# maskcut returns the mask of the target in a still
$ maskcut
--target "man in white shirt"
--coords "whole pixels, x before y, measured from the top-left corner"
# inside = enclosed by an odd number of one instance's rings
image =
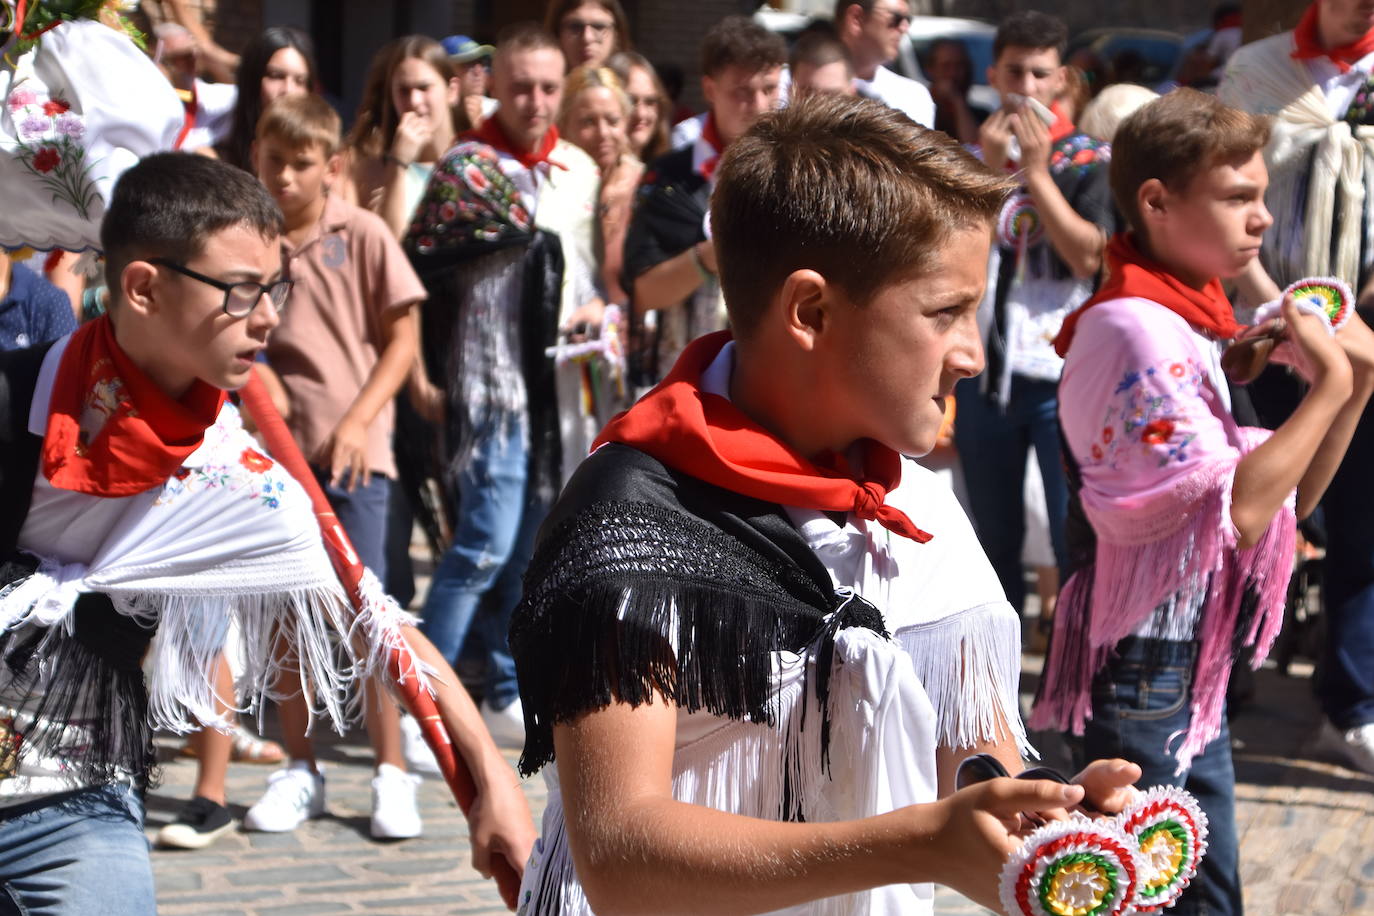
[[[909,28],[911,16],[907,0],[837,0],[834,18],[835,32],[848,49],[853,60],[855,73],[855,88],[860,96],[877,100],[905,114],[919,125],[930,128],[934,125],[935,106],[928,89],[920,83],[901,76],[882,65],[896,58],[902,36]]]

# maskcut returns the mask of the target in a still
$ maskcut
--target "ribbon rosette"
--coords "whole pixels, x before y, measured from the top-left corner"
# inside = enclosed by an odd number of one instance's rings
[[[1254,323],[1258,324],[1280,315],[1282,299],[1292,294],[1299,308],[1324,318],[1333,334],[1347,323],[1355,302],[1355,297],[1350,287],[1339,279],[1331,277],[1316,277],[1302,279],[1290,285],[1280,299],[1266,303],[1256,310]]]
[[[1137,845],[1140,870],[1134,908],[1141,913],[1157,913],[1174,903],[1190,883],[1206,850],[1207,820],[1194,798],[1184,790],[1171,786],[1158,786],[1150,789],[1118,816],[1117,821],[1124,835]]]
[[[1023,194],[1014,197],[1005,205],[1000,215],[998,226],[998,233],[1002,245],[1020,250],[1038,244],[1044,233],[1043,222],[1031,198],[1027,195]]]
[[[1004,865],[1001,878],[1001,902],[1008,913],[1029,916],[1126,916],[1134,911],[1141,868],[1137,851],[1114,820],[1094,821],[1076,813],[1065,821],[1052,822],[1034,831]]]

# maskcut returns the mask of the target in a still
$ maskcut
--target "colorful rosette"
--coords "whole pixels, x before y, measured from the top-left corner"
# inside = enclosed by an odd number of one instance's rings
[[[1187,791],[1171,786],[1159,786],[1148,790],[1118,816],[1117,822],[1125,836],[1136,844],[1140,871],[1134,905],[1139,913],[1156,913],[1173,904],[1191,881],[1206,850],[1207,820],[1194,798]]]
[[[998,225],[999,241],[1002,246],[1020,249],[1028,248],[1039,243],[1044,236],[1044,225],[1032,199],[1027,195],[1021,194],[1012,198],[1004,206],[1000,216]]]
[[[1140,870],[1137,853],[1115,820],[1093,821],[1077,814],[1067,820],[1052,822],[1034,831],[1008,860],[1001,873],[1001,901],[1008,914],[1028,916],[1126,916],[1134,911]]]
[[[1354,297],[1350,287],[1339,279],[1328,277],[1302,279],[1285,289],[1285,295],[1292,294],[1299,303],[1307,303],[1319,310],[1328,320],[1333,330],[1339,330],[1347,321],[1354,303]]]
[[[1281,314],[1282,298],[1292,294],[1299,308],[1324,318],[1333,334],[1346,324],[1353,308],[1355,299],[1350,287],[1339,279],[1330,277],[1300,279],[1288,287],[1281,298],[1261,305],[1255,312],[1254,324],[1260,324]]]

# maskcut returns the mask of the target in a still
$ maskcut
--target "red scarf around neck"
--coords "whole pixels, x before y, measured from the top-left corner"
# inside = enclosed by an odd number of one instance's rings
[[[469,137],[492,147],[511,156],[527,169],[532,169],[540,163],[547,162],[552,166],[567,170],[566,166],[550,158],[560,136],[556,126],[551,126],[545,134],[539,147],[533,150],[525,150],[518,148],[501,126],[497,117],[494,115],[485,119],[477,129],[469,133]]]
[[[179,401],[171,398],[126,355],[118,344],[108,314],[77,329],[61,357],[51,393],[47,429],[42,448],[43,473],[55,488],[115,498],[140,493],[165,482],[202,443],[205,430],[214,422],[226,398],[225,392],[197,379]]]
[[[1349,71],[1354,63],[1374,52],[1374,30],[1368,31],[1355,42],[1330,49],[1322,47],[1319,30],[1319,0],[1315,0],[1308,7],[1293,32],[1295,48],[1291,55],[1295,59],[1301,60],[1328,57],[1342,73]]]
[[[713,112],[708,114],[704,123],[701,138],[712,150],[713,154],[702,163],[700,170],[703,177],[710,180],[718,164],[724,149],[724,144],[720,136]]]
[[[706,393],[700,387],[700,379],[732,336],[727,330],[700,337],[685,348],[669,375],[629,410],[614,418],[602,431],[592,449],[611,442],[633,446],[669,466],[723,489],[770,502],[828,512],[852,512],[866,520],[875,520],[892,532],[925,544],[932,536],[918,528],[904,512],[885,503],[886,497],[901,481],[901,458],[897,452],[867,440],[861,477],[852,477],[841,458],[823,465],[809,461],[739,410],[728,398]]]
[[[1094,295],[1066,318],[1053,344],[1060,357],[1066,356],[1074,336],[1077,322],[1085,311],[1101,302],[1124,298],[1141,298],[1156,302],[1172,310],[1193,325],[1221,340],[1233,339],[1241,329],[1219,280],[1213,277],[1202,290],[1194,289],[1171,274],[1165,266],[1148,257],[1137,248],[1132,233],[1121,232],[1113,236],[1106,249],[1108,278]]]

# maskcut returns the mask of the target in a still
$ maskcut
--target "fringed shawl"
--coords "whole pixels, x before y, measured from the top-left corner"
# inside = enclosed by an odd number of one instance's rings
[[[1302,61],[1292,58],[1293,38],[1289,31],[1240,47],[1231,58],[1217,94],[1224,103],[1258,114],[1273,115],[1271,140],[1264,153],[1271,181],[1265,199],[1276,220],[1265,236],[1262,254],[1265,266],[1280,286],[1306,276],[1336,276],[1358,289],[1374,252],[1368,237],[1366,211],[1374,195],[1374,126],[1354,126],[1332,116],[1324,93]]]
[[[232,617],[243,635],[245,672],[239,686],[250,710],[295,692],[300,686],[284,679],[283,657],[293,659],[308,684],[311,712],[325,712],[338,728],[355,716],[362,699],[355,682],[380,668],[409,618],[368,574],[362,584],[367,606],[355,617],[327,556],[305,491],[243,431],[236,408],[227,404],[185,466],[158,488],[117,500],[50,489],[46,506],[30,505],[40,437],[25,431],[40,352],[0,361],[0,410],[7,450],[1,486],[11,512],[1,559],[9,559],[0,586],[0,702],[11,709],[27,755],[61,758],[86,782],[104,782],[122,775],[146,782],[152,759],[150,739],[154,727],[185,733],[205,725],[227,726],[219,712],[214,687],[214,671]],[[73,525],[100,524],[99,541],[90,560],[58,555],[45,542],[53,537],[55,514],[40,535],[23,528],[25,516],[40,511],[59,513]],[[144,688],[140,662],[151,650],[151,683]],[[87,506],[101,508],[99,523],[88,520]]]
[[[1062,588],[1042,689],[1030,721],[1032,727],[1081,730],[1091,714],[1091,679],[1110,658],[1116,644],[1163,607],[1178,617],[1197,612],[1187,637],[1198,642],[1199,652],[1192,684],[1192,719],[1176,755],[1181,771],[1218,734],[1230,669],[1242,646],[1254,646],[1253,665],[1263,661],[1280,627],[1293,554],[1296,527],[1291,495],[1255,546],[1241,551],[1230,515],[1231,486],[1238,461],[1267,437],[1268,431],[1237,427],[1224,400],[1218,361],[1209,341],[1164,306],[1141,299],[1120,299],[1100,304],[1083,316],[1060,383],[1060,415],[1070,482],[1096,542],[1085,557],[1081,544],[1073,557],[1078,566]]]

